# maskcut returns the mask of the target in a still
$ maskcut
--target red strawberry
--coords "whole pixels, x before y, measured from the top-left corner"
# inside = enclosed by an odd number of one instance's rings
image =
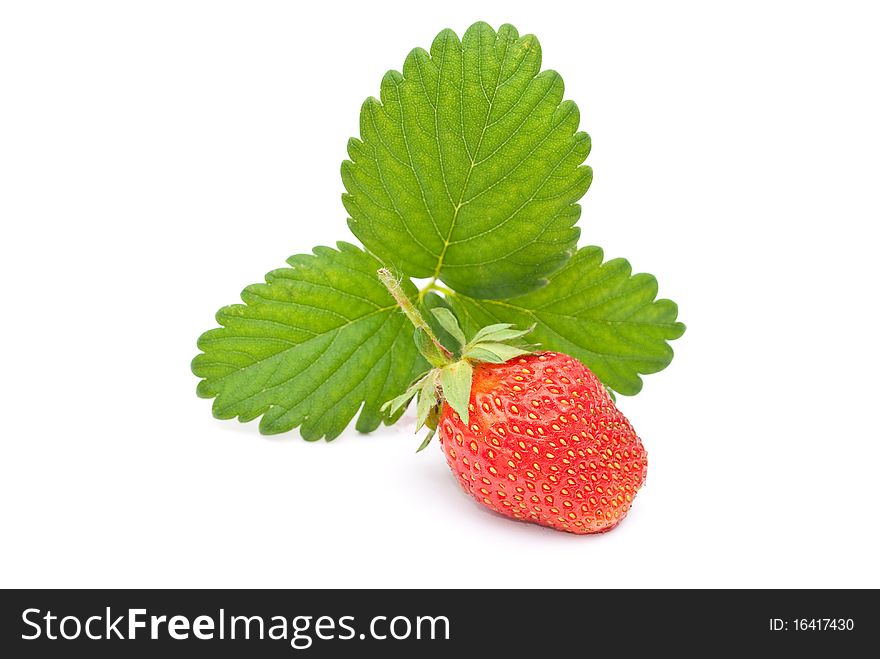
[[[647,455],[631,424],[615,406],[602,383],[579,361],[564,354],[548,352],[517,357],[501,364],[482,363],[474,368],[467,425],[452,408],[444,403],[438,428],[446,460],[465,490],[479,502],[504,515],[579,534],[602,532],[613,528],[626,514],[637,492],[646,479]]]
[[[514,343],[530,332],[503,323],[484,327],[467,340],[451,310],[441,307],[430,312],[457,345],[458,356],[443,345],[389,271],[380,269],[378,275],[415,327],[415,341],[426,360],[434,367],[381,409],[393,416],[415,398],[419,425],[432,429],[419,449],[425,448],[438,429],[448,463],[466,491],[479,502],[504,515],[579,534],[609,531],[626,515],[647,474],[647,456],[638,436],[596,376],[576,358],[553,352],[534,353]]]

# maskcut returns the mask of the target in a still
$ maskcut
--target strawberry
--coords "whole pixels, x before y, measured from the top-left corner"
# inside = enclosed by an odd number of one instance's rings
[[[545,352],[515,358],[500,364],[483,363],[474,368],[467,424],[451,406],[444,403],[439,422],[439,437],[448,463],[463,487],[476,500],[502,515],[580,534],[609,531],[626,515],[638,489],[644,484],[647,470],[647,456],[638,436],[595,375],[578,360],[560,353]]]
[[[424,449],[439,429],[441,446],[449,465],[465,491],[482,504],[503,515],[578,534],[598,533],[610,530],[624,518],[647,474],[647,455],[632,426],[615,405],[606,388],[586,366],[571,356],[555,352],[535,352],[517,343],[533,329],[518,330],[508,323],[483,327],[468,342],[450,309],[440,307],[430,310],[438,323],[458,344],[456,354],[443,345],[388,270],[381,269],[378,275],[415,327],[415,343],[432,367],[404,393],[382,406],[391,417],[416,398],[418,429],[425,425],[431,430],[418,450]]]

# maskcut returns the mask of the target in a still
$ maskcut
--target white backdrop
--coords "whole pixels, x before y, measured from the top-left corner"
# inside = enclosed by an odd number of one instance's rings
[[[5,2],[0,9],[0,194],[2,294],[0,586],[234,587],[435,586],[759,586],[880,586],[877,503],[878,429],[877,259],[880,164],[877,9],[867,2],[612,3],[462,2],[437,3]],[[593,140],[594,184],[583,201],[582,244],[596,244],[659,278],[661,295],[676,300],[687,328],[670,369],[647,378],[641,395],[619,400],[651,454],[648,482],[624,524],[605,536],[577,537],[495,517],[460,492],[436,444],[417,456],[412,420],[366,437],[350,431],[332,443],[306,443],[295,433],[267,439],[253,425],[213,420],[188,368],[198,335],[213,325],[213,313],[292,254],[348,238],[339,169],[348,137],[357,134],[359,105],[414,46],[427,47],[440,28],[462,31],[478,18],[539,35],[546,67],[559,70]]]

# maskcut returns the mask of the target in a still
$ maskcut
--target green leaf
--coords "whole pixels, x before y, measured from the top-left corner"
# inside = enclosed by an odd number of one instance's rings
[[[443,328],[457,343],[459,348],[466,344],[466,339],[455,316],[448,308],[443,307],[431,308],[431,312]]]
[[[380,406],[404,390],[428,366],[418,353],[413,342],[413,328],[375,275],[381,263],[355,246],[340,241],[338,251],[327,247],[315,247],[313,255],[296,255],[287,260],[291,267],[269,272],[264,283],[250,286],[241,293],[244,303],[225,307],[216,314],[221,327],[202,334],[197,344],[203,352],[193,360],[192,371],[202,379],[197,390],[201,397],[214,398],[213,411],[217,418],[250,421],[262,415],[259,429],[264,433],[282,433],[301,425],[301,435],[308,440],[337,437],[359,411],[357,430],[371,432],[383,421],[392,422],[395,416],[381,413]],[[415,295],[415,287],[406,279],[403,284],[408,295]]]
[[[671,362],[674,353],[667,342],[681,337],[686,327],[677,321],[678,307],[673,301],[656,298],[658,288],[656,279],[650,274],[633,274],[629,263],[621,258],[603,263],[603,251],[597,247],[584,247],[552,279],[547,286],[533,293],[503,301],[478,300],[461,295],[447,298],[467,333],[492,323],[511,323],[518,326],[536,324],[528,339],[539,342],[542,349],[560,351],[574,356],[585,364],[609,387],[624,395],[635,395],[642,387],[641,374],[657,373]]]
[[[361,108],[360,139],[351,139],[341,173],[347,193],[343,195],[351,230],[371,252],[411,277],[438,278],[457,291],[478,298],[505,298],[537,289],[572,256],[578,237],[579,201],[592,180],[592,170],[582,164],[590,152],[590,137],[579,130],[579,110],[573,101],[563,100],[564,86],[559,73],[541,69],[541,47],[533,35],[520,36],[512,25],[503,25],[496,33],[487,23],[475,23],[460,40],[450,29],[439,33],[428,52],[417,47],[406,58],[402,72],[389,71],[382,80],[380,98],[368,98]]]
[[[440,374],[440,379],[444,398],[454,411],[458,413],[464,423],[468,423],[469,417],[469,404],[473,370],[472,366],[464,361],[457,361],[443,368]]]

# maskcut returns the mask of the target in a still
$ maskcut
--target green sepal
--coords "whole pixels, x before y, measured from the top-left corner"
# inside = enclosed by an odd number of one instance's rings
[[[423,381],[427,378],[423,376],[412,385],[402,394],[384,403],[379,410],[382,412],[387,412],[388,416],[394,416],[400,410],[406,407],[412,398],[418,393]]]
[[[426,423],[431,412],[439,403],[437,387],[437,371],[432,371],[427,377],[423,378],[419,389],[417,403],[417,423],[416,432],[422,428]]]
[[[486,342],[502,342],[514,340],[524,337],[528,334],[535,328],[534,324],[525,330],[516,329],[513,325],[506,323],[485,326],[477,332],[471,341],[471,344]]]
[[[436,427],[429,430],[425,438],[418,448],[417,447],[416,453],[420,452],[426,448],[430,443],[434,436],[436,432]]]
[[[459,349],[467,343],[465,336],[459,325],[458,321],[454,314],[446,307],[431,308],[431,312],[442,327],[457,343]]]
[[[530,350],[502,343],[492,342],[481,342],[467,348],[462,355],[463,357],[480,361],[499,364],[520,356],[531,353]]]
[[[429,412],[425,422],[425,426],[431,430],[435,430],[437,429],[440,417],[440,412],[441,408],[438,402],[438,404],[431,408]]]
[[[448,333],[438,321],[432,311],[436,308],[445,308],[451,310],[449,303],[441,296],[432,291],[427,291],[421,299],[421,308],[430,313],[425,313],[425,319],[432,328],[439,341],[456,356],[460,355],[461,347],[457,345],[457,340]]]
[[[414,334],[414,341],[419,351],[432,366],[439,368],[445,366],[449,361],[445,356],[422,328],[416,328]]]
[[[469,420],[469,412],[468,408],[473,374],[473,368],[469,362],[462,360],[443,367],[440,372],[440,379],[444,399],[461,418],[467,424]]]

